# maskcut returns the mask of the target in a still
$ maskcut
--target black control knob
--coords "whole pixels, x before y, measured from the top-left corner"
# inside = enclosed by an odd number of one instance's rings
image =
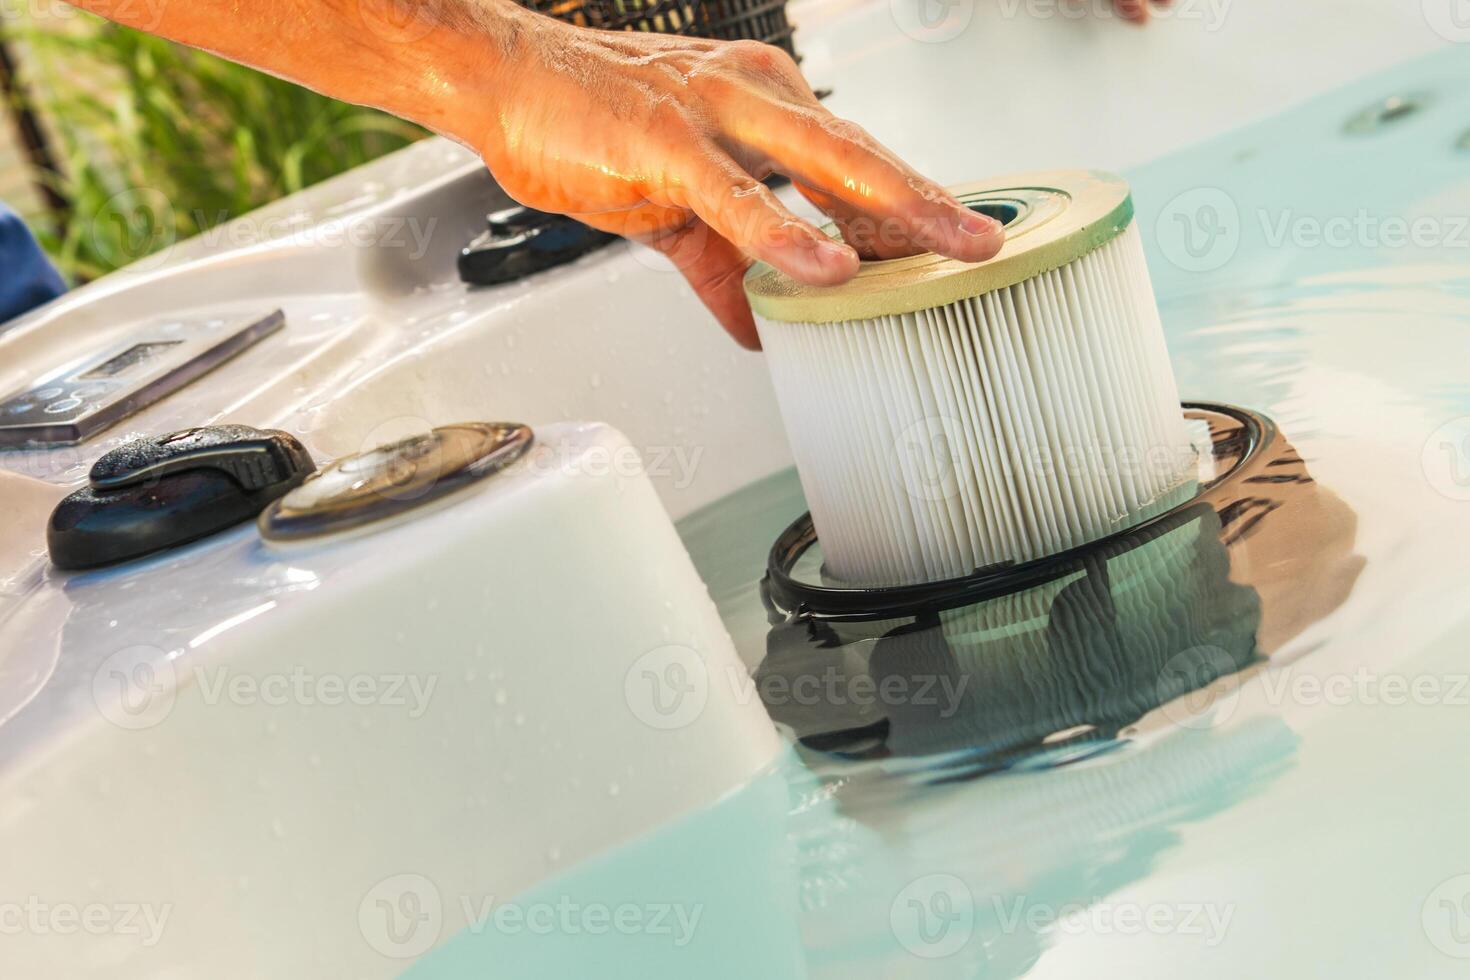
[[[487,215],[488,229],[462,251],[458,264],[461,280],[472,285],[493,285],[512,281],[570,261],[615,240],[617,236],[597,230],[568,217],[523,207],[513,207]]]
[[[62,569],[93,568],[135,558],[198,539],[255,517],[264,507],[301,483],[316,467],[308,452],[296,438],[280,430],[263,430],[241,425],[218,425],[139,439],[104,454],[92,467],[88,485],[64,498],[52,513],[47,534],[51,561]]]

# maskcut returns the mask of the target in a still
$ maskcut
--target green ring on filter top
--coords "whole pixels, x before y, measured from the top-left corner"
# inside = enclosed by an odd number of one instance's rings
[[[999,254],[981,263],[964,263],[932,253],[864,263],[853,280],[838,286],[813,286],[801,283],[763,262],[754,264],[743,281],[753,310],[765,319],[789,322],[824,323],[876,318],[938,307],[1014,285],[1073,262],[1121,234],[1133,220],[1133,206],[1127,182],[1113,174],[1092,171],[1056,171],[1017,175],[949,188],[960,202],[982,213],[1016,215],[1006,226],[1007,239]],[[836,238],[835,225],[823,229]]]

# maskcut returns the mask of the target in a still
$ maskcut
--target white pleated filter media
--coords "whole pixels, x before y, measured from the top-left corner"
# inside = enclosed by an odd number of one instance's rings
[[[1130,201],[1126,227],[1076,259],[1001,288],[918,311],[833,322],[789,322],[758,315],[759,331],[829,577],[839,582],[876,585],[932,581],[964,575],[978,568],[1050,555],[1103,537],[1178,499],[1192,484],[1196,466]]]

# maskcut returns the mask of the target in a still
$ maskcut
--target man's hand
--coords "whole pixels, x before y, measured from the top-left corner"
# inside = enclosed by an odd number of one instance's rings
[[[942,188],[919,175],[854,124],[837,118],[819,104],[787,53],[759,42],[723,42],[635,33],[589,31],[541,20],[501,79],[502,98],[484,133],[472,138],[507,193],[537,209],[568,213],[597,227],[643,241],[669,256],[727,330],[747,348],[758,344],[740,279],[753,256],[809,284],[838,284],[855,275],[860,259],[933,250],[968,262],[990,258],[1001,246],[1004,232],[996,221],[966,209]],[[811,201],[838,221],[850,244],[836,241],[792,213],[761,181],[774,171],[787,175]]]

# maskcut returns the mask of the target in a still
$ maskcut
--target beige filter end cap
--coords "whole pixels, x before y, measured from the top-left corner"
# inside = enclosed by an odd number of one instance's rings
[[[812,286],[799,282],[765,263],[756,263],[745,275],[744,285],[754,311],[765,319],[788,322],[838,322],[900,314],[941,306],[1013,285],[1075,261],[1123,232],[1132,220],[1133,210],[1128,184],[1117,175],[1095,171],[1063,170],[1015,175],[950,187],[950,191],[965,205],[1008,220],[1006,242],[997,255],[981,263],[966,263],[929,253],[888,260],[864,262],[854,279],[839,286]],[[835,225],[824,230],[836,237]]]

